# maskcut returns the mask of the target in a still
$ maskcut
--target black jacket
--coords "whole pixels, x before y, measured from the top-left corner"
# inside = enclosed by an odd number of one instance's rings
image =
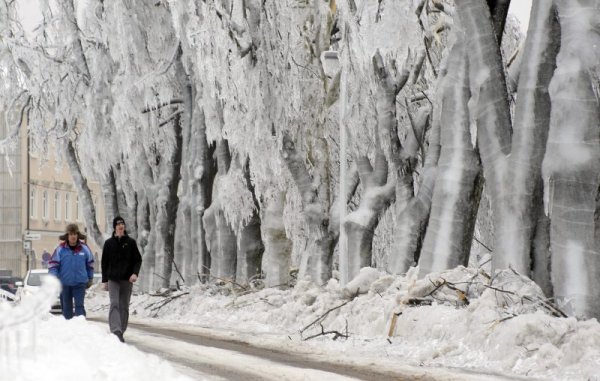
[[[103,284],[109,280],[117,281],[124,280],[128,280],[132,274],[138,275],[142,264],[142,259],[135,240],[126,234],[120,238],[116,237],[113,232],[112,237],[106,240],[104,244],[101,262]]]

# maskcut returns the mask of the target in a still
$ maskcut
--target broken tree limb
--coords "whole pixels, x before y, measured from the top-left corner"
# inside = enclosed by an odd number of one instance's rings
[[[355,299],[358,295],[359,294],[359,290],[358,288],[356,293],[353,297],[341,304],[328,310],[313,321],[300,330],[300,334],[302,335],[302,333],[312,326],[317,323],[319,323],[330,313],[344,306]]]
[[[321,331],[320,333],[313,335],[303,339],[305,341],[309,340],[316,337],[323,336],[330,334],[334,334],[334,336],[332,340],[336,340],[341,337],[344,338],[348,338],[347,329],[347,320],[346,322],[346,334],[343,334],[335,330],[327,331],[325,331],[323,326],[320,322]]]
[[[399,316],[402,314],[402,311],[401,311],[397,313],[394,312],[392,318],[388,332],[388,337],[392,337],[395,331],[396,326],[398,317]]]

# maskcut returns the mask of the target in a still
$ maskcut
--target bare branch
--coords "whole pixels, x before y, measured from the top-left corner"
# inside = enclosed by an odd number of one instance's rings
[[[328,310],[316,319],[310,323],[300,330],[300,334],[301,334],[309,328],[315,324],[320,323],[328,314],[344,306],[354,300],[358,294],[358,290],[357,288],[357,292],[352,298],[341,304]]]
[[[321,332],[303,339],[305,341],[316,337],[323,336],[330,334],[334,334],[333,340],[335,340],[341,337],[344,338],[348,338],[348,334],[343,334],[339,332],[334,330],[330,331],[325,331],[323,325],[319,324],[321,328]],[[347,330],[347,321],[346,323],[346,332]]]
[[[237,286],[244,290],[248,290],[246,289],[248,288],[232,280],[222,278],[209,274],[207,275],[211,278],[213,278],[219,280],[223,282],[232,284]],[[208,270],[210,270],[211,269],[206,266],[202,265],[202,267]],[[198,272],[198,276],[200,280],[200,275]]]
[[[0,147],[2,147],[18,136],[25,117],[26,111],[29,107],[31,102],[31,96],[28,96],[27,99],[22,106],[19,112],[19,118],[17,122],[12,127],[8,120],[8,115],[10,111],[14,109],[14,104],[20,96],[26,92],[23,91],[14,98],[5,114],[5,124],[7,128],[10,132],[4,139],[0,140]]]
[[[176,104],[182,104],[184,103],[183,99],[176,98],[166,102],[164,102],[158,105],[152,106],[150,106],[142,110],[142,114],[147,113],[151,111],[155,111],[163,107]]]
[[[182,114],[183,114],[184,110],[177,110],[169,116],[166,119],[159,123],[158,127],[162,127],[167,124],[173,120],[178,116]]]
[[[185,280],[183,276],[179,270],[174,259],[173,258],[172,262],[174,266],[175,270],[178,274],[183,282],[185,283]]]

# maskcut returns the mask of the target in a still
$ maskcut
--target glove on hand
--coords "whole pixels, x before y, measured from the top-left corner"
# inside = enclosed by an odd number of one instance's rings
[[[93,279],[89,279],[87,283],[86,288],[89,289],[93,284]]]

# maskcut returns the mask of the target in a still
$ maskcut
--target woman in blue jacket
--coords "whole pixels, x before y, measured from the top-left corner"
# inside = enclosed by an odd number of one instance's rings
[[[55,250],[49,262],[49,273],[57,277],[61,281],[62,287],[61,297],[62,313],[65,319],[71,319],[73,316],[86,315],[84,304],[85,291],[88,285],[92,284],[94,269],[94,257],[89,248],[84,241],[86,237],[80,232],[77,224],[69,224],[66,228],[66,234],[59,237],[62,241]],[[73,315],[73,303],[75,306],[75,312]]]

